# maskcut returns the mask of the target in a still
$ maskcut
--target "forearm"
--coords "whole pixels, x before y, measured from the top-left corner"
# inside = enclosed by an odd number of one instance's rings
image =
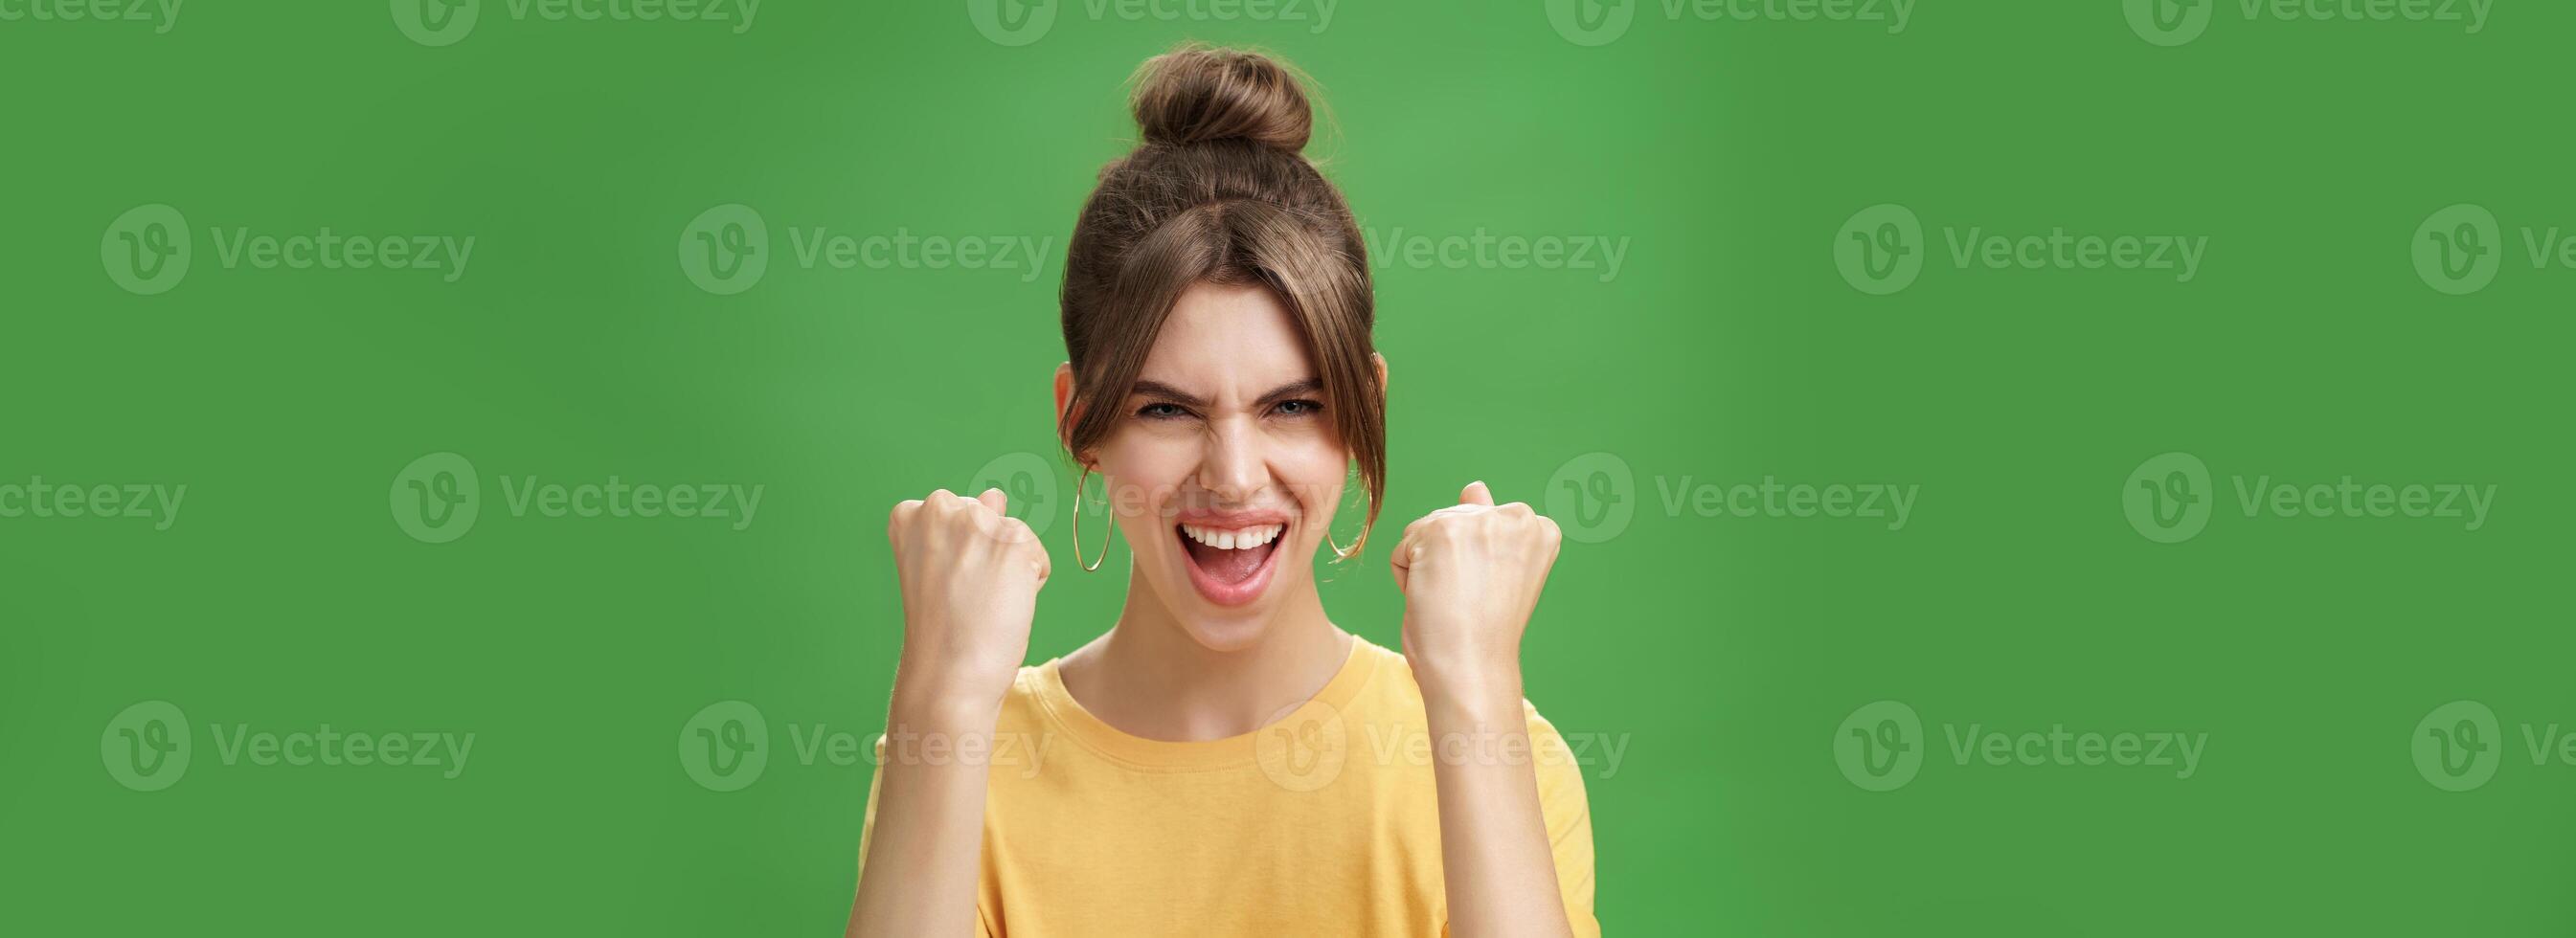
[[[847,935],[856,938],[915,938],[919,936],[975,936],[976,892],[989,767],[980,760],[921,759],[915,746],[890,747],[883,761],[878,804]],[[954,702],[908,692],[899,678],[888,729],[907,740],[939,734],[946,738],[948,751],[959,751],[967,739],[994,733],[998,710],[993,704]]]
[[[1571,935],[1544,821],[1519,680],[1516,672],[1503,677],[1424,688],[1428,728],[1435,743],[1435,773],[1450,934],[1459,938]]]

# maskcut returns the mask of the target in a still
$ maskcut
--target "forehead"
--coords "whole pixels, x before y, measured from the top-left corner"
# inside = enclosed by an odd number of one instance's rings
[[[1185,290],[1175,303],[1141,369],[1139,377],[1204,391],[1251,390],[1256,393],[1282,383],[1312,377],[1313,369],[1302,334],[1290,313],[1265,286],[1255,285],[1222,285],[1198,283]]]

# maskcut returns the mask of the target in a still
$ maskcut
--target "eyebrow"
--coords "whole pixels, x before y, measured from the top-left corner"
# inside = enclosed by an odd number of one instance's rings
[[[1130,394],[1163,399],[1192,408],[1205,409],[1210,405],[1206,399],[1161,382],[1150,380],[1137,380]],[[1299,396],[1320,394],[1322,387],[1317,379],[1309,377],[1278,386],[1260,396],[1254,403],[1256,410],[1283,400]]]

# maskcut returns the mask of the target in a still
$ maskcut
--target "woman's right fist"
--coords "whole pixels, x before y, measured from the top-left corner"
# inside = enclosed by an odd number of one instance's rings
[[[904,615],[904,644],[896,682],[898,695],[928,695],[941,701],[999,706],[1026,656],[1036,595],[1051,573],[1050,558],[1028,525],[1005,514],[1006,495],[994,488],[972,499],[941,489],[923,499],[902,501],[889,513],[888,532],[898,570]]]

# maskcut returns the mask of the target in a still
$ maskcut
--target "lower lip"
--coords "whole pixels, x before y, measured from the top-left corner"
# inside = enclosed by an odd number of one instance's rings
[[[1285,539],[1287,532],[1283,530],[1260,565],[1252,575],[1239,582],[1230,583],[1218,580],[1201,568],[1189,554],[1186,546],[1181,547],[1183,564],[1188,568],[1191,581],[1201,596],[1214,604],[1222,606],[1238,606],[1252,602],[1263,593],[1285,551]],[[1172,534],[1177,538],[1187,538],[1175,528]]]

